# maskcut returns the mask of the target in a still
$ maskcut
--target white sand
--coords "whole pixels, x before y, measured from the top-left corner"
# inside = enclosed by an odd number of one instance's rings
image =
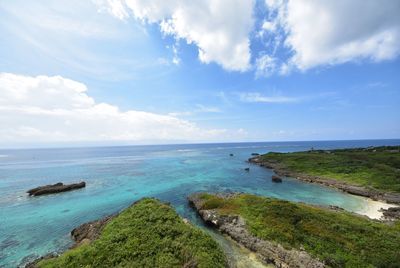
[[[359,197],[363,199],[364,199],[365,205],[365,206],[353,212],[363,215],[365,215],[372,219],[379,219],[383,216],[383,212],[379,211],[382,208],[386,209],[390,207],[397,207],[397,205],[389,204],[386,203],[382,201],[376,201],[366,198]]]

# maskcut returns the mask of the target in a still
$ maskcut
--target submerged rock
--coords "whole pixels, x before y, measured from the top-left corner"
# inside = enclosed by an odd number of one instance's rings
[[[233,152],[232,154],[231,152],[230,156],[234,156]]]
[[[77,183],[65,185],[60,182],[52,185],[47,185],[34,188],[27,191],[27,193],[31,196],[36,196],[48,194],[58,193],[82,188],[86,186],[86,183],[84,182]]]
[[[272,175],[272,182],[278,183],[282,183],[282,178],[278,176],[274,175]]]
[[[250,168],[246,168],[243,170],[247,171],[250,171]]]

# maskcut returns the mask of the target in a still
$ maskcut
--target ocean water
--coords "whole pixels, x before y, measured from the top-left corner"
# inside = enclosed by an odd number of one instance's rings
[[[49,149],[0,150],[0,267],[15,267],[22,263],[50,252],[66,250],[72,243],[69,234],[72,229],[81,224],[119,211],[142,197],[151,196],[171,203],[181,215],[200,225],[200,221],[188,206],[186,196],[191,193],[199,191],[241,191],[290,200],[323,205],[336,205],[351,211],[359,211],[367,202],[363,199],[321,186],[286,178],[282,184],[271,183],[272,171],[246,162],[252,153],[265,153],[270,151],[285,152],[307,150],[311,148],[320,149],[359,147],[400,144],[400,140],[365,140],[357,141],[291,142],[263,143],[201,144],[105,147],[89,148]],[[37,197],[27,197],[26,190],[41,185],[59,182],[71,183],[83,180],[87,182],[86,188],[60,194]],[[250,167],[250,172],[243,171],[245,167]]]

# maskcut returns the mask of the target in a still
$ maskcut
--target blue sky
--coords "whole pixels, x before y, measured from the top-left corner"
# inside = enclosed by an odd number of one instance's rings
[[[400,11],[399,1],[326,1],[317,3],[308,1],[126,1],[122,0],[70,1],[28,1],[16,0],[0,2],[0,100],[1,146],[57,144],[116,144],[197,142],[359,139],[400,138],[400,20],[397,15]]]

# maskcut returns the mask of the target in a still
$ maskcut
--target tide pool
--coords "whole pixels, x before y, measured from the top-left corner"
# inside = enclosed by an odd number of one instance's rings
[[[186,195],[199,191],[240,191],[290,200],[322,205],[336,205],[351,211],[362,211],[368,203],[365,199],[343,193],[332,189],[287,178],[281,184],[271,183],[272,171],[245,162],[254,153],[265,153],[271,151],[285,152],[307,150],[311,148],[320,149],[359,147],[400,144],[400,140],[375,140],[369,141],[282,142],[276,143],[195,144],[179,145],[107,147],[89,148],[6,150],[0,150],[0,267],[15,267],[23,262],[51,252],[65,250],[72,243],[69,234],[72,229],[83,223],[120,211],[136,200],[146,196],[152,196],[171,203],[182,216],[200,224],[193,211],[187,206]],[[28,197],[25,191],[36,186],[58,182],[71,183],[85,180],[87,184],[86,188],[60,194],[36,197]],[[245,167],[250,167],[250,172],[244,171]]]

